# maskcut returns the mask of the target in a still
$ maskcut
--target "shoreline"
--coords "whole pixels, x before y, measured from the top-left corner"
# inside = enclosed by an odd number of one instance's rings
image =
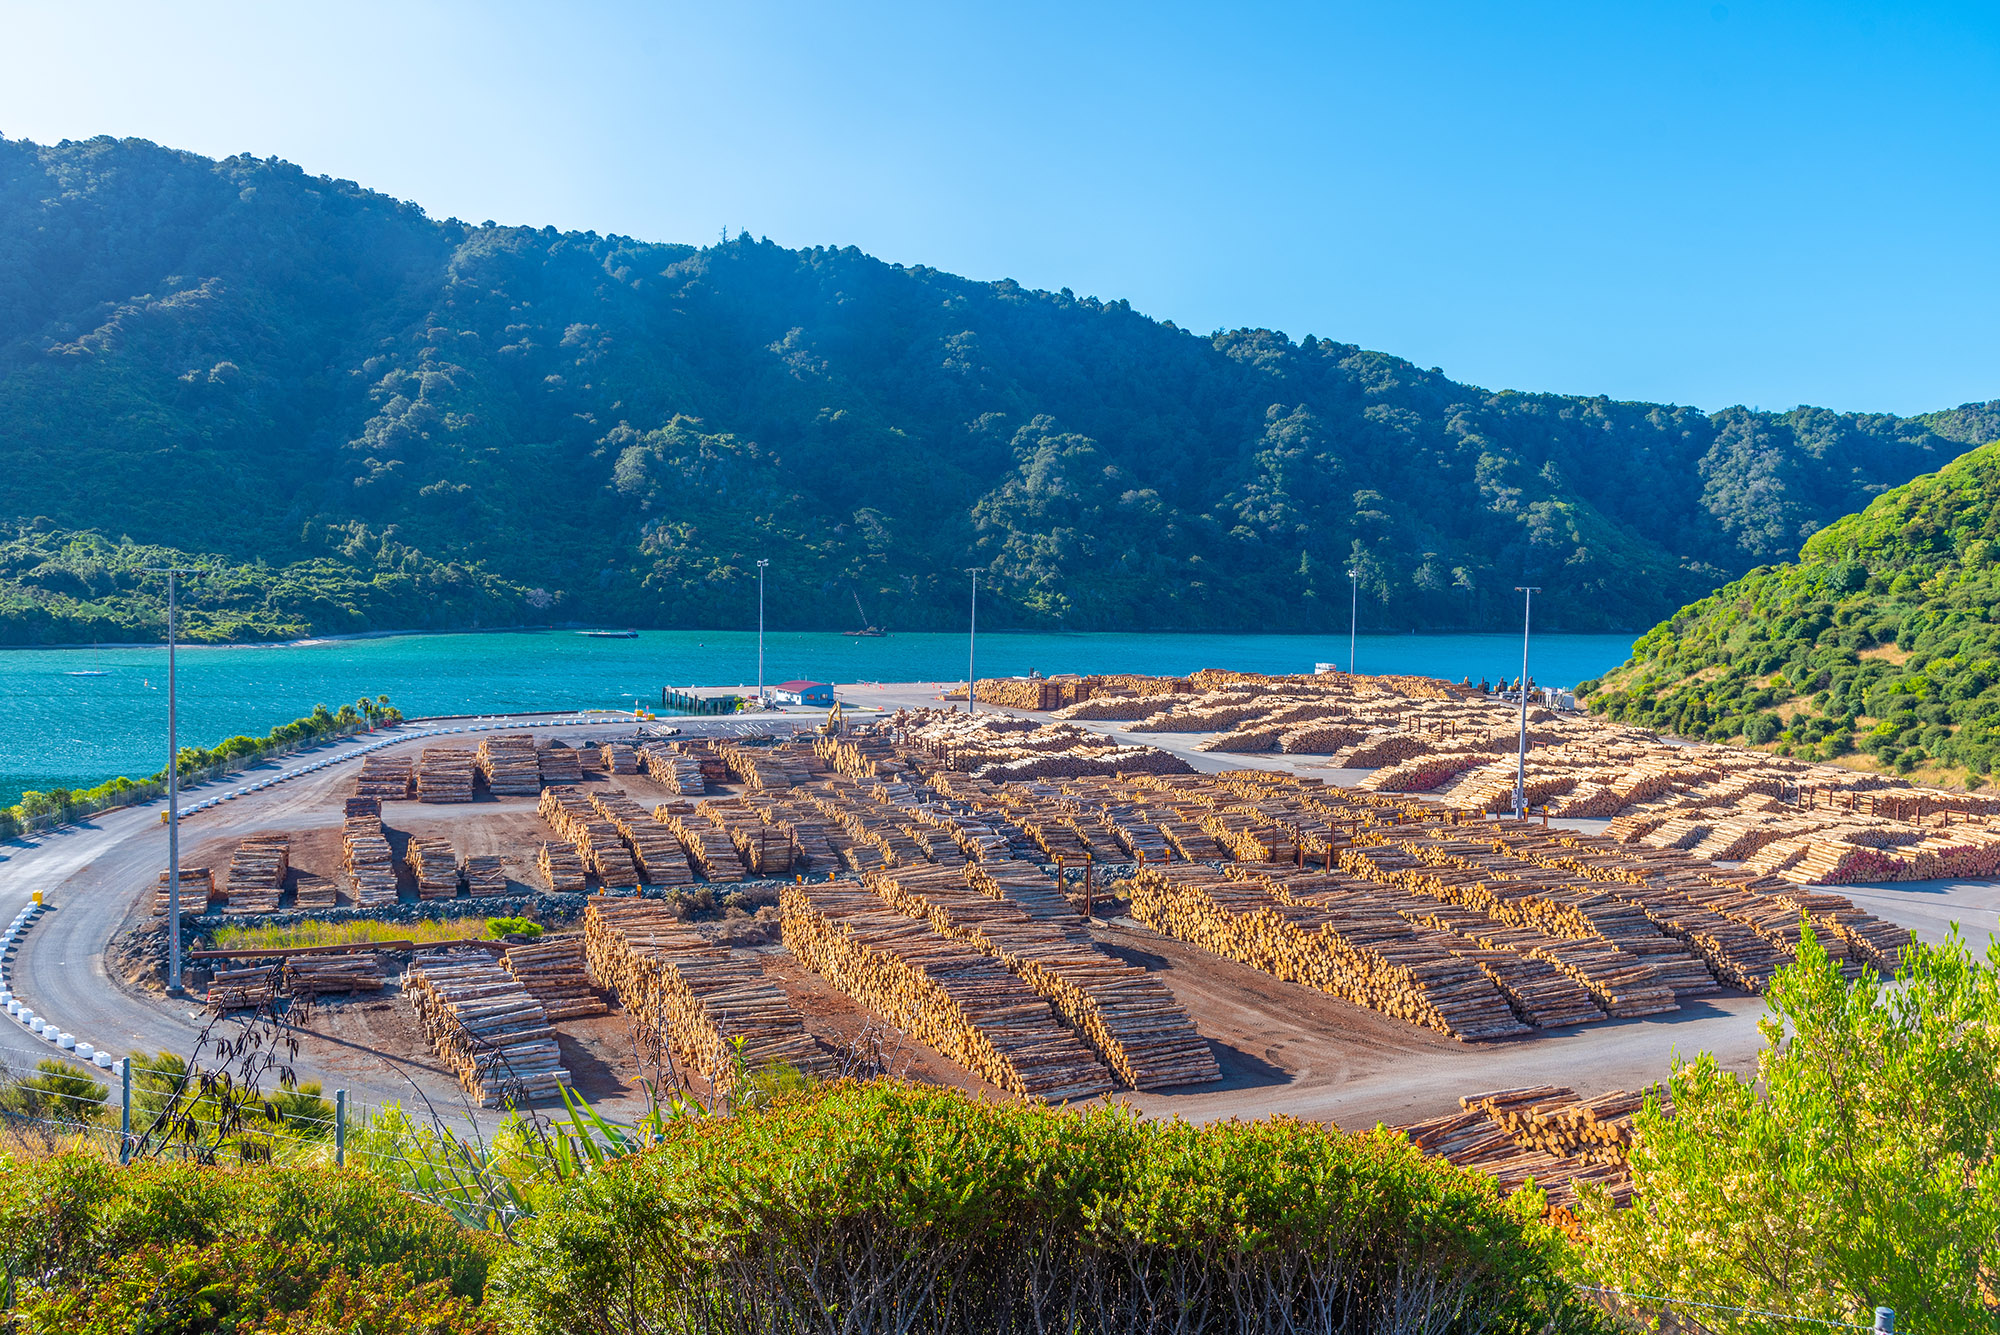
[[[449,629],[378,630],[325,634],[281,641],[177,642],[177,650],[292,648],[385,639],[477,635],[541,634],[633,629],[582,623]],[[1083,639],[1101,636],[1179,636],[1347,640],[1346,634],[1329,631],[1130,629],[1084,631],[1064,629],[1006,628],[980,631],[981,637],[1042,636]],[[0,653],[151,649],[166,649],[163,641],[103,641],[50,644],[0,644]],[[1401,640],[1484,635],[1513,641],[1519,637],[1512,630],[1434,629],[1403,632],[1374,631],[1361,633],[1360,640]],[[637,628],[640,637],[650,634],[756,634],[752,629],[728,627],[676,627],[672,628]],[[1612,630],[1550,630],[1538,632],[1538,637],[1638,637],[1644,631]],[[766,628],[765,635],[819,635],[852,638],[847,631]],[[918,630],[890,633],[880,638],[928,635],[962,637],[961,630]]]

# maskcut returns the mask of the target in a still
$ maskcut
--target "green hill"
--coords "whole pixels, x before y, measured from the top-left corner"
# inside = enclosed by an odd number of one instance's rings
[[[1947,780],[1989,775],[2000,750],[2000,441],[1877,498],[1861,513],[1839,520],[1807,540],[1795,564],[1761,568],[1669,617],[1640,639],[1628,664],[1605,678],[1590,707],[1623,720],[1714,740],[1739,739],[1821,759],[1856,752],[1883,766]]]
[[[754,559],[770,557],[773,626],[852,627],[857,593],[869,619],[900,630],[962,625],[967,566],[982,568],[988,625],[1087,629],[1345,629],[1349,567],[1360,569],[1366,628],[1512,627],[1519,582],[1542,584],[1538,624],[1571,631],[1642,627],[1995,431],[2000,403],[1912,419],[1800,409],[1778,415],[1481,389],[1353,345],[1248,328],[1198,335],[1108,301],[886,263],[849,249],[790,250],[745,236],[708,248],[428,218],[418,208],[274,159],[205,159],[132,140],[0,144],[0,643],[154,638],[160,631],[158,585],[141,568],[176,559],[214,571],[190,590],[192,633],[211,639],[583,620],[657,626],[744,625],[755,611]]]

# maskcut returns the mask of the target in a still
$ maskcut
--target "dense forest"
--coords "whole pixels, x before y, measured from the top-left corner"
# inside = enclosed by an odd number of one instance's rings
[[[417,207],[271,159],[211,160],[138,141],[100,139],[48,147],[0,139],[0,643],[150,639],[161,634],[160,563],[202,566],[187,595],[192,636],[251,639],[372,629],[606,622],[648,626],[742,625],[754,613],[756,558],[769,557],[772,625],[845,629],[865,618],[897,630],[963,625],[968,567],[981,569],[984,625],[1076,629],[1345,629],[1351,569],[1358,572],[1364,629],[1513,626],[1517,583],[1541,584],[1537,623],[1554,630],[1637,629],[1759,563],[1790,556],[1810,532],[2000,433],[2000,402],[1919,417],[1695,408],[1472,388],[1382,352],[1252,328],[1197,335],[1112,302],[881,262],[851,249],[789,250],[745,235],[707,248],[429,218]]]
[[[1675,614],[1640,639],[1628,664],[1596,686],[1591,707],[1615,717],[1711,740],[1739,739],[1819,760],[1858,751],[1885,767],[1978,785],[2000,759],[2000,443],[1970,452],[1938,472],[1891,491],[1810,538],[1795,563],[1756,570]]]

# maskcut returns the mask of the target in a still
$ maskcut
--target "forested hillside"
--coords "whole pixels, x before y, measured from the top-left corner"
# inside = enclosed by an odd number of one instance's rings
[[[189,591],[195,635],[252,638],[371,629],[598,621],[654,626],[743,625],[755,608],[754,559],[769,556],[772,625],[837,628],[869,619],[900,630],[963,624],[967,567],[981,568],[985,624],[1090,629],[1344,629],[1350,566],[1360,570],[1364,628],[1514,626],[1519,582],[1541,584],[1540,625],[1577,630],[1641,627],[1759,563],[1789,556],[1808,533],[2000,432],[2000,403],[1918,417],[1688,408],[1473,388],[1381,352],[1251,328],[1200,336],[1108,302],[884,263],[851,249],[789,250],[745,236],[708,248],[428,219],[418,208],[274,160],[202,158],[130,140],[52,146],[0,140],[0,642],[155,638],[161,623],[157,586],[139,568],[173,558],[213,570]]]
[[[1940,471],[1896,489],[1810,538],[1796,563],[1761,568],[1670,617],[1639,640],[1629,666],[1606,677],[1591,706],[1619,718],[1714,740],[1739,738],[1822,759],[1858,750],[1884,766],[1953,781],[1990,774],[2000,753],[2000,443],[1967,454]]]

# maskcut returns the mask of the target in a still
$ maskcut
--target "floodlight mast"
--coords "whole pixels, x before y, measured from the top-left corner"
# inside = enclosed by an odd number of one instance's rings
[[[1521,673],[1518,684],[1520,698],[1519,707],[1519,732],[1516,780],[1513,793],[1514,816],[1516,820],[1525,819],[1525,755],[1527,747],[1526,729],[1529,635],[1533,592],[1541,591],[1540,586],[1515,586],[1516,591],[1524,592],[1523,657]]]

